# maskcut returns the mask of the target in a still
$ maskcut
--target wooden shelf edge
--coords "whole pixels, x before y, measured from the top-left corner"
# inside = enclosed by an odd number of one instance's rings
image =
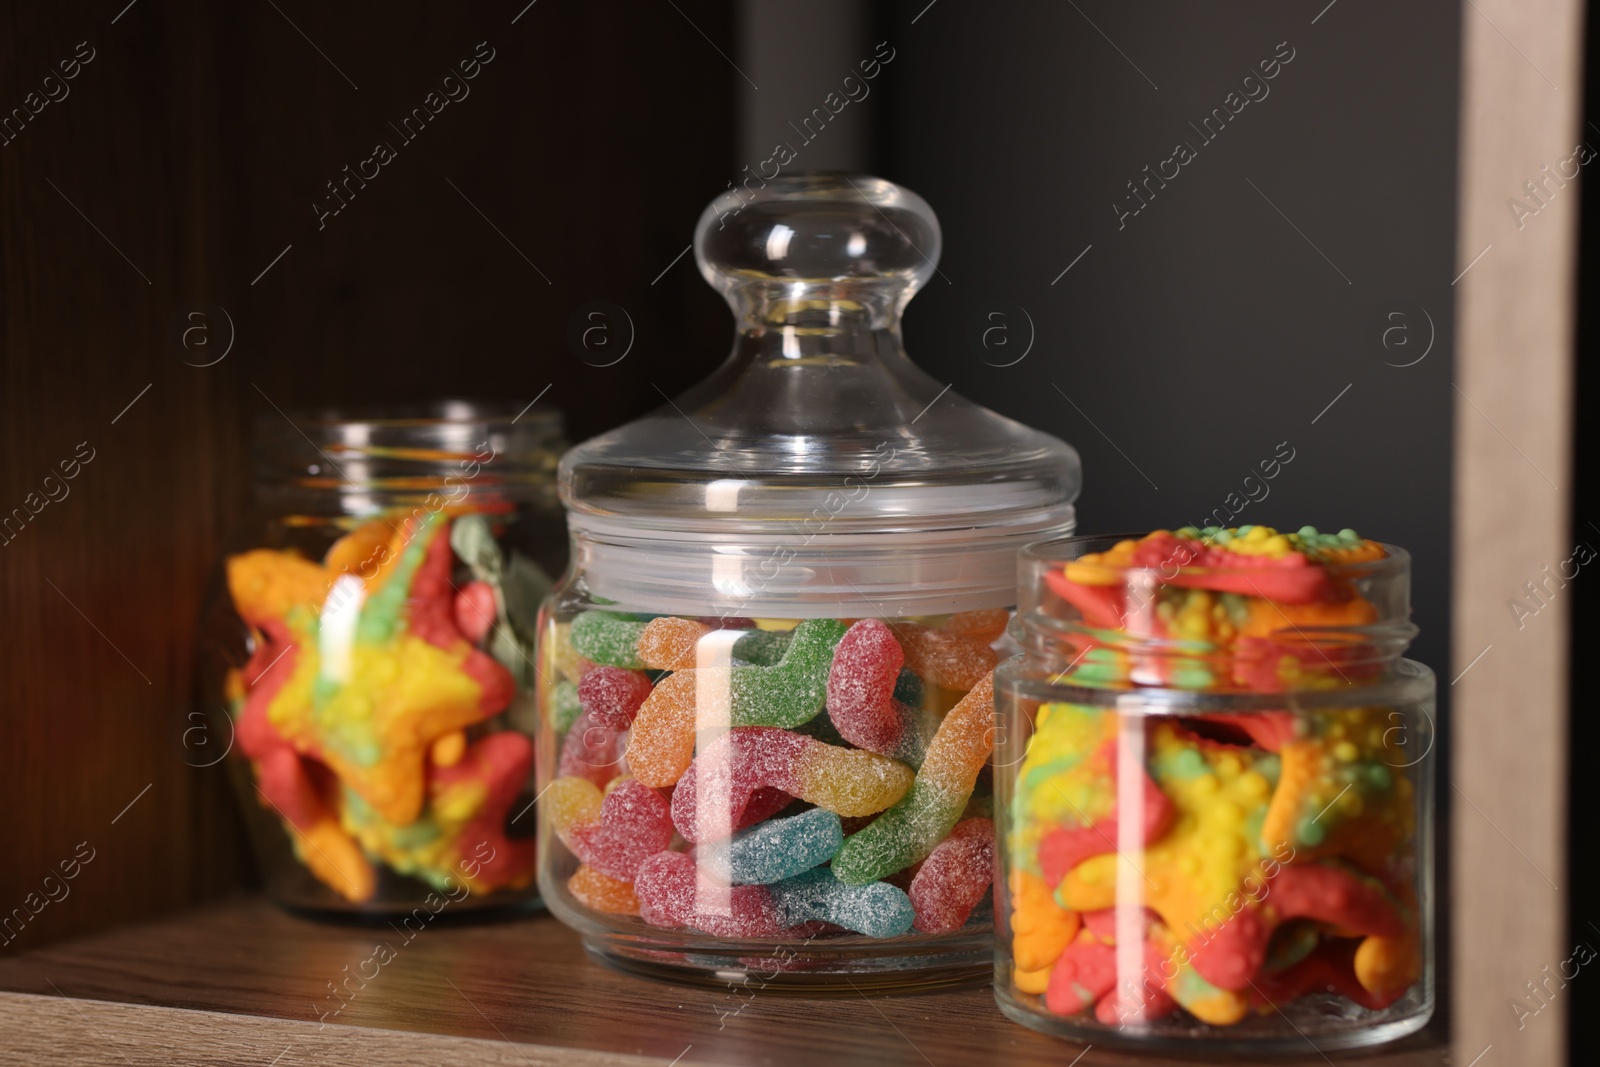
[[[668,1061],[657,1058],[359,1026],[321,1024],[267,1017],[19,993],[0,993],[0,1032],[5,1033],[5,1060],[18,1063],[51,1063],[60,1067],[126,1062],[137,1067],[188,1064],[288,1067],[305,1062],[380,1063],[397,1067],[436,1067],[441,1063],[469,1063],[513,1067],[659,1067]]]
[[[760,1062],[765,1067],[806,1067],[822,1060],[890,1067],[921,1067],[931,1059],[943,1067],[1003,1063],[1017,1067],[1060,1067],[1083,1049],[1015,1025],[1000,1014],[987,987],[828,1000],[658,983],[614,972],[589,959],[575,934],[547,915],[512,922],[423,929],[408,941],[391,928],[325,925],[289,916],[258,897],[244,896],[154,921],[0,957],[0,1061],[26,1063],[211,1063],[282,1067],[311,1063],[576,1065],[580,1067],[726,1067]],[[1386,1047],[1353,1054],[1370,1067],[1438,1067],[1447,1062],[1448,1021],[1440,1014],[1424,1032]],[[1195,1061],[1095,1045],[1095,1067],[1178,1067]],[[350,977],[379,941],[394,941],[399,955],[367,983]],[[1314,1044],[1300,1057],[1272,1057],[1270,1062],[1325,1062]],[[348,983],[341,1007],[333,981]]]

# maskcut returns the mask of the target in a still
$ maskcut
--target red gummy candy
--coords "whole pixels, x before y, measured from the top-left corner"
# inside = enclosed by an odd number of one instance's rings
[[[1254,999],[1259,1007],[1268,1008],[1313,992],[1328,992],[1342,996],[1369,1010],[1381,1010],[1388,1007],[1405,994],[1404,988],[1383,994],[1373,993],[1362,986],[1354,970],[1354,956],[1360,942],[1354,940],[1338,939],[1325,942],[1304,959],[1280,972],[1260,974],[1253,982]]]
[[[457,626],[453,585],[450,580],[454,562],[447,526],[440,526],[429,541],[423,562],[414,576],[405,605],[410,632],[436,647],[449,651],[468,639]],[[476,647],[469,649],[460,669],[481,686],[479,706],[486,717],[503,711],[515,697],[515,681],[507,668]]]
[[[651,692],[652,685],[648,676],[641,671],[608,666],[598,666],[584,675],[578,686],[578,698],[581,707],[597,725],[620,731],[629,728],[640,707]]]
[[[1116,944],[1117,908],[1111,907],[1082,913],[1082,924],[1084,928],[1101,940],[1109,944]],[[1143,923],[1141,927],[1141,937],[1147,937],[1155,923],[1161,922],[1159,914],[1146,907],[1143,911]]]
[[[1039,861],[1041,872],[1049,885],[1057,885],[1071,869],[1090,857],[1114,851],[1118,848],[1119,818],[1115,804],[1110,813],[1089,827],[1062,827],[1048,833],[1039,845]],[[1142,784],[1139,816],[1143,843],[1147,843],[1160,836],[1171,822],[1175,811],[1171,801],[1147,773],[1141,773]],[[1118,760],[1115,741],[1107,743],[1093,758],[1099,761],[1114,785],[1117,779]]]
[[[598,724],[588,713],[581,713],[569,730],[563,742],[558,765],[557,777],[583,777],[601,788],[624,771],[625,732]]]
[[[1313,919],[1362,936],[1403,937],[1406,924],[1396,905],[1378,881],[1329,864],[1314,863],[1284,867],[1266,885],[1266,895],[1258,906],[1247,907],[1214,929],[1195,938],[1189,949],[1194,970],[1210,984],[1226,990],[1244,990],[1262,968],[1271,936],[1280,923],[1297,918]]]
[[[603,874],[628,882],[634,881],[644,860],[670,846],[673,831],[667,801],[658,791],[632,779],[623,779],[604,796],[599,822],[573,827],[570,832],[571,849],[582,861]]]
[[[288,745],[279,743],[255,759],[257,784],[262,794],[281,815],[304,832],[332,814],[315,786],[301,757]]]
[[[784,927],[768,886],[730,886],[702,878],[692,858],[682,853],[663,851],[646,859],[639,870],[634,884],[642,920],[656,927],[690,926],[718,937],[758,937],[797,936],[803,929]]]
[[[802,789],[796,773],[800,758],[809,744],[821,744],[814,739],[775,727],[735,727],[704,748],[673,789],[672,819],[680,834],[688,841],[697,842],[713,828],[699,825],[698,810],[701,774],[710,776],[705,789],[714,800],[715,808],[728,811],[729,828],[745,824],[745,813],[756,791],[769,786],[793,795]]]
[[[497,604],[493,587],[486,582],[474,580],[461,587],[454,600],[453,613],[455,624],[468,641],[477,644],[487,635],[496,620]]]
[[[734,830],[742,830],[774,816],[789,806],[794,798],[789,794],[775,788],[763,787],[753,792],[745,807],[742,816],[734,822]]]
[[[898,639],[886,624],[873,618],[854,622],[836,647],[827,682],[827,711],[839,734],[856,747],[918,764],[927,741],[916,738],[916,713],[893,697],[906,656]]]
[[[995,855],[994,826],[990,819],[974,818],[957,823],[947,838],[932,850],[911,881],[909,893],[915,912],[914,928],[927,934],[957,930],[966,923],[973,909],[985,896],[993,879]]]
[[[1067,946],[1052,968],[1045,997],[1046,1006],[1051,1012],[1061,1015],[1074,1015],[1088,1008],[1113,988],[1116,980],[1116,950],[1114,946],[1089,938],[1080,938]]]
[[[520,884],[530,878],[535,859],[535,841],[531,838],[510,838],[505,834],[506,815],[526,784],[533,762],[533,744],[525,735],[511,730],[489,735],[469,745],[461,760],[452,766],[433,769],[433,792],[463,781],[482,782],[488,791],[478,814],[459,831],[458,852],[473,863],[473,881],[485,890],[508,884]]]

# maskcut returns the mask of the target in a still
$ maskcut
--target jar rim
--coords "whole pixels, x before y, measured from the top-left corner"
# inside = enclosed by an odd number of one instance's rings
[[[1124,541],[1136,541],[1149,534],[1143,533],[1077,535],[1035,541],[1021,548],[1018,565],[1027,575],[1029,565],[1067,564],[1080,557],[1060,554],[1062,549],[1093,546],[1108,548]],[[1411,556],[1403,547],[1375,540],[1385,553],[1381,558],[1356,562],[1312,562],[1333,578],[1396,576],[1410,570]],[[1246,575],[1255,569],[1246,567],[1179,566],[1174,573],[1189,576]],[[1149,576],[1159,584],[1163,571],[1155,567],[1137,567],[1095,563],[1109,574],[1133,576]]]

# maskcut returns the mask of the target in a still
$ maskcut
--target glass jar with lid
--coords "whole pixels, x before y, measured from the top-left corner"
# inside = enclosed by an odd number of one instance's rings
[[[1139,539],[1073,538],[1031,546],[1021,558],[1018,614],[1012,628],[1025,650],[996,670],[996,807],[1001,879],[997,887],[996,998],[1007,1015],[1031,1027],[1086,1042],[1185,1052],[1299,1054],[1380,1043],[1421,1029],[1433,1011],[1431,852],[1434,675],[1403,655],[1411,640],[1408,555],[1397,547],[1307,527],[1291,534],[1256,527],[1162,530]]]
[[[694,244],[701,273],[729,300],[739,327],[731,356],[712,377],[645,417],[573,448],[561,461],[558,487],[569,512],[573,562],[543,611],[541,644],[540,885],[547,904],[600,958],[627,969],[676,979],[803,986],[922,985],[981,976],[990,958],[992,671],[1014,597],[1014,554],[1026,542],[1071,531],[1081,468],[1070,446],[967,401],[917,368],[903,352],[899,319],[909,297],[934,274],[941,232],[929,206],[911,191],[876,178],[833,175],[784,178],[724,194],[702,213]]]
[[[186,761],[204,767],[228,760],[269,896],[291,909],[323,917],[401,916],[409,927],[439,914],[535,904],[532,785],[536,614],[567,554],[553,472],[563,446],[559,412],[524,405],[445,401],[424,408],[268,413],[255,426],[256,516],[231,539],[201,625],[202,710],[192,714],[182,734]]]

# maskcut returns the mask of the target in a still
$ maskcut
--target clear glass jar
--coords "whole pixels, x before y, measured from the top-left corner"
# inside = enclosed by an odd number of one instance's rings
[[[1070,447],[966,401],[915,367],[904,354],[898,320],[907,300],[933,273],[941,242],[935,216],[916,194],[876,178],[790,177],[724,194],[701,215],[694,246],[702,273],[731,303],[739,325],[732,356],[711,378],[647,417],[576,447],[563,458],[558,479],[572,534],[573,561],[542,616],[540,886],[551,912],[580,932],[592,954],[624,968],[681,980],[812,987],[933,984],[984,974],[990,957],[992,669],[1014,594],[1014,553],[1032,539],[1071,531],[1080,471]]]
[[[996,998],[1008,1016],[1036,1029],[1096,1044],[1119,1042],[1161,1050],[1296,1054],[1379,1043],[1420,1029],[1432,1013],[1431,770],[1435,676],[1403,655],[1411,637],[1408,554],[1355,536],[1245,528],[1159,531],[1143,539],[1073,538],[1031,546],[1020,559],[1020,604],[1013,631],[1025,650],[997,670],[996,815],[1003,880],[997,887]]]
[[[553,469],[563,447],[559,412],[448,400],[421,409],[268,414],[255,424],[256,515],[226,550],[201,627],[202,694],[211,721],[196,720],[184,735],[187,758],[198,767],[227,758],[253,839],[266,892],[284,907],[323,917],[456,914],[488,907],[535,905],[533,817],[516,821],[532,803],[536,613],[566,555]]]

